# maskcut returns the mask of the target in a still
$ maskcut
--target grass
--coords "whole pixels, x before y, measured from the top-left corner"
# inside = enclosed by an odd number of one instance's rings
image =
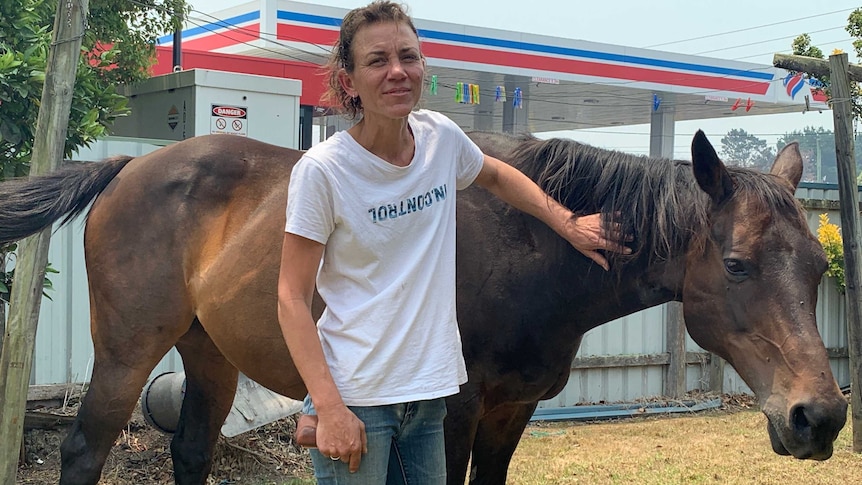
[[[749,410],[730,413],[714,412],[690,416],[649,418],[589,424],[555,423],[530,426],[526,429],[510,465],[508,483],[519,485],[580,484],[628,484],[651,485],[686,484],[794,484],[821,485],[862,483],[862,455],[852,452],[852,432],[848,413],[848,423],[839,435],[833,457],[825,462],[805,461],[777,455],[772,451],[766,430],[766,418],[758,411]]]

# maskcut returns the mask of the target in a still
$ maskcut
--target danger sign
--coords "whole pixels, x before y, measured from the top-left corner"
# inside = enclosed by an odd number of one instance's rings
[[[228,106],[223,106],[213,105],[212,110],[213,116],[227,117],[234,118],[246,118],[247,113],[245,108]]]
[[[227,134],[243,136],[248,136],[248,115],[246,107],[213,104],[211,111],[211,134]]]

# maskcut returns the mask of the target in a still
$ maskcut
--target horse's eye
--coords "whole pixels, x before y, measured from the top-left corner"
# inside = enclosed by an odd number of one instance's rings
[[[728,274],[734,277],[744,277],[748,275],[748,273],[744,264],[741,260],[728,258],[724,260],[725,268]]]

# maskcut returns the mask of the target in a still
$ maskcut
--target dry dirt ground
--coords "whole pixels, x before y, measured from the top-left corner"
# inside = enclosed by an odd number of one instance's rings
[[[260,485],[311,484],[313,480],[308,452],[294,445],[291,438],[295,429],[295,417],[289,417],[231,438],[220,437],[216,448],[213,469],[208,485],[228,485],[237,484]],[[174,484],[170,452],[170,436],[162,433],[146,424],[138,405],[126,429],[122,431],[109,455],[99,485],[139,485]],[[22,454],[16,484],[56,484],[59,480],[60,460],[59,447],[69,428],[68,423],[47,429],[42,425],[38,428],[25,430]],[[74,416],[79,403],[72,401],[63,407],[38,410],[44,412]]]
[[[207,485],[305,485],[314,483],[308,452],[293,445],[292,438],[295,427],[295,417],[289,417],[231,438],[220,437],[215,453],[213,471]],[[151,485],[174,484],[169,445],[170,435],[165,435],[146,424],[138,406],[130,422],[117,439],[104,468],[100,485]],[[35,428],[25,430],[24,443],[16,484],[58,484],[60,464],[59,447],[69,428],[68,424],[52,427],[42,424]],[[752,407],[751,397],[734,395],[723,398],[722,412],[736,412]],[[79,397],[73,397],[61,406],[40,409],[36,411],[66,416],[69,421],[77,411]]]

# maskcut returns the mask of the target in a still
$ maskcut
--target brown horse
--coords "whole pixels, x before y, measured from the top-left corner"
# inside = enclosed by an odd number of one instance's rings
[[[816,290],[827,264],[824,252],[811,233],[794,193],[803,169],[798,147],[792,143],[779,154],[770,174],[725,167],[700,131],[692,143],[693,163],[631,156],[565,141],[489,134],[471,135],[486,152],[514,164],[576,213],[617,214],[627,233],[635,236],[631,256],[610,255],[613,271],[603,272],[540,222],[509,207],[480,188],[471,188],[458,195],[458,311],[470,381],[448,400],[446,431],[449,483],[462,484],[472,458],[471,483],[505,483],[509,460],[537,403],[560,392],[568,378],[570,365],[585,331],[621,316],[671,300],[682,300],[689,334],[703,347],[728,360],[756,394],[765,416],[774,451],[799,458],[828,459],[846,418],[847,403],[834,380],[815,320]],[[218,432],[231,406],[239,371],[278,393],[300,400],[307,393],[284,344],[276,319],[276,288],[289,172],[301,153],[239,137],[209,136],[184,141],[135,159],[121,158],[73,167],[35,180],[14,182],[0,186],[0,241],[14,241],[58,220],[84,211],[91,200],[85,238],[95,358],[91,382],[73,427],[62,445],[61,484],[95,484],[114,439],[128,420],[150,371],[173,345],[183,357],[187,386],[178,427],[171,444],[176,483],[205,484]]]

